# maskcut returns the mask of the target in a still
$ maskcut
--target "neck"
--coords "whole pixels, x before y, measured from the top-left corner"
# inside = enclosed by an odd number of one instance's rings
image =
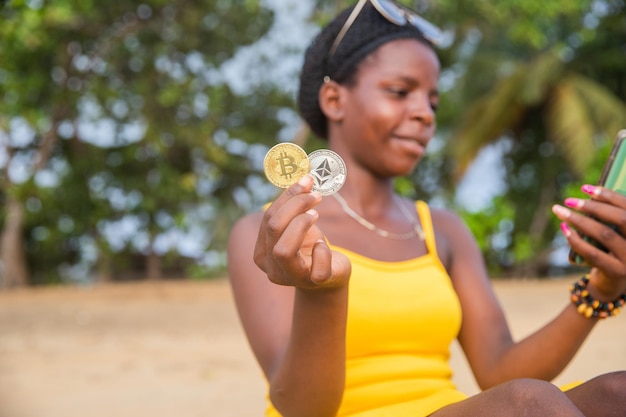
[[[393,182],[390,180],[384,182],[378,181],[354,181],[349,184],[346,183],[338,193],[349,203],[351,207],[357,210],[361,213],[368,215],[377,216],[391,208],[394,203],[394,197]]]
[[[357,164],[346,162],[347,168],[347,177],[346,182],[339,192],[346,201],[355,209],[367,211],[379,211],[387,209],[392,203],[394,192],[394,183],[393,178],[381,178],[373,176],[371,172],[362,168]]]

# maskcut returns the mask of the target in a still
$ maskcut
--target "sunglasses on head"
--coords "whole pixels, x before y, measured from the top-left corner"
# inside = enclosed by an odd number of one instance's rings
[[[411,25],[418,29],[426,39],[435,45],[439,44],[441,40],[442,34],[440,29],[417,14],[413,11],[391,0],[359,0],[335,39],[329,51],[329,56],[333,55],[341,42],[367,2],[369,1],[380,14],[393,24],[400,26]]]

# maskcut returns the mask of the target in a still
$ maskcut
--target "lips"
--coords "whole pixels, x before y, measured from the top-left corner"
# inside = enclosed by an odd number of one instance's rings
[[[404,150],[404,151],[416,156],[422,156],[425,150],[428,140],[426,139],[412,137],[398,136],[394,136],[392,139],[396,144]]]

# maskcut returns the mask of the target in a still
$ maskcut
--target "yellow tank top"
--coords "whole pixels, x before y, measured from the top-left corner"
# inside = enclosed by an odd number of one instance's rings
[[[419,258],[398,262],[384,262],[368,258],[339,247],[331,248],[347,255],[353,264],[350,282],[346,342],[346,381],[344,395],[337,417],[415,417],[426,416],[446,405],[464,399],[466,395],[458,391],[451,380],[452,371],[448,363],[450,343],[457,337],[461,323],[461,307],[448,275],[437,255],[432,223],[428,206],[423,202],[417,202],[417,209],[426,236],[427,254]],[[266,416],[273,417],[281,416],[270,404]]]

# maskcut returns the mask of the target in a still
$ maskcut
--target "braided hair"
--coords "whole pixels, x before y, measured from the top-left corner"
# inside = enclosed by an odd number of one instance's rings
[[[416,39],[433,48],[433,46],[418,29],[409,24],[400,26],[390,22],[376,10],[374,6],[368,1],[363,8],[343,38],[332,56],[328,53],[332,44],[346,21],[354,6],[347,8],[328,24],[315,38],[306,50],[300,80],[297,103],[300,114],[316,135],[323,139],[327,139],[327,120],[319,105],[319,91],[326,76],[341,84],[351,85],[354,81],[357,68],[364,58],[384,44],[393,40],[402,39]]]

